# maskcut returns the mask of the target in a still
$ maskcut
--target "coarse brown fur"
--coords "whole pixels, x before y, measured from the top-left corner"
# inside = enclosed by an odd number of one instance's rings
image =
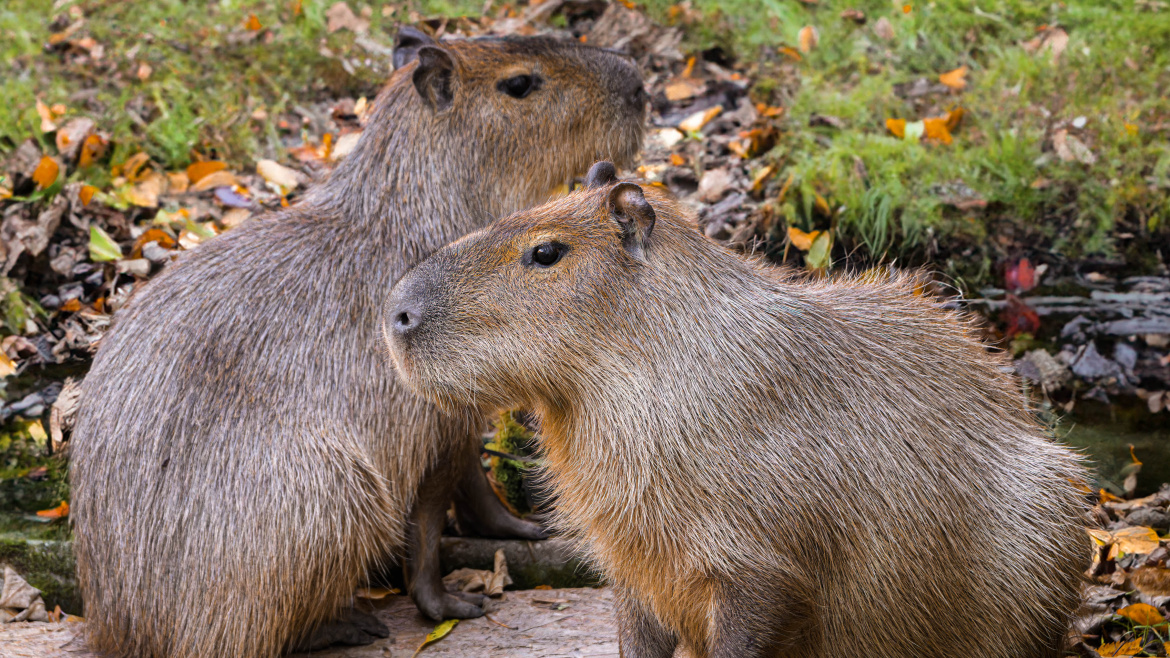
[[[545,38],[461,40],[429,46],[417,31],[413,44],[400,38],[401,65],[379,97],[361,141],[328,181],[287,211],[261,216],[179,258],[120,309],[84,383],[82,406],[73,439],[72,474],[75,545],[90,648],[109,655],[134,657],[275,656],[342,612],[369,570],[413,533],[407,575],[417,603],[431,617],[475,616],[482,608],[444,593],[437,572],[438,538],[458,475],[474,472],[479,482],[457,492],[473,504],[502,510],[473,464],[480,418],[470,413],[444,415],[396,383],[376,336],[386,291],[404,271],[428,253],[502,214],[546,200],[553,189],[606,154],[629,162],[639,150],[646,102],[638,69],[616,53]],[[498,81],[524,74],[539,76],[542,86],[521,100],[497,90]],[[510,517],[500,528],[540,533],[539,527]]]
[[[1042,658],[1058,656],[1090,551],[1080,525],[1086,505],[1077,484],[1086,478],[1080,458],[1037,426],[1006,359],[986,351],[964,317],[915,292],[909,278],[808,280],[729,251],[705,238],[676,202],[658,190],[602,178],[588,189],[497,222],[437,252],[398,282],[389,303],[384,331],[399,373],[416,390],[444,406],[527,407],[539,414],[547,480],[555,493],[560,528],[576,538],[618,593],[618,618],[623,656],[666,658],[682,642],[698,657]],[[536,246],[564,245],[552,267],[537,267]]]

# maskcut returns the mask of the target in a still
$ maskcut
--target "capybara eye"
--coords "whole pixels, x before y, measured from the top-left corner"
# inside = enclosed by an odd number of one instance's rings
[[[531,261],[537,265],[544,267],[550,267],[559,261],[566,250],[565,246],[557,243],[544,243],[534,248],[531,253]]]
[[[520,75],[505,79],[500,81],[497,85],[498,90],[511,96],[518,99],[524,98],[537,88],[539,79],[530,75]]]

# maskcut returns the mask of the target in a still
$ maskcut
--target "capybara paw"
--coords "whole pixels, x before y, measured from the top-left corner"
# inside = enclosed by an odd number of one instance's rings
[[[534,540],[541,540],[549,537],[550,533],[546,527],[539,523],[531,520],[518,519],[512,536],[519,539]]]
[[[486,611],[483,607],[464,600],[458,596],[445,593],[435,597],[429,597],[425,600],[415,600],[421,612],[435,621],[440,621],[453,618],[464,619],[476,618],[484,615]]]
[[[469,603],[485,609],[489,598],[483,594],[464,592],[454,592],[453,595]]]
[[[294,652],[309,652],[321,650],[334,645],[344,645],[348,646],[367,645],[390,635],[389,628],[374,616],[351,608],[339,619],[322,624],[312,634],[293,649]]]

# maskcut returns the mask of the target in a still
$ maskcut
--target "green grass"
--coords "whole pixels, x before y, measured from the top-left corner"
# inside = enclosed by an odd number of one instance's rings
[[[982,279],[993,259],[1003,256],[989,240],[1007,223],[1033,247],[1040,245],[1067,259],[1127,257],[1139,269],[1153,264],[1147,239],[1166,240],[1170,211],[1170,9],[1149,12],[1141,2],[1082,0],[1048,3],[1013,0],[911,2],[908,14],[901,3],[873,1],[803,3],[777,0],[695,0],[692,5],[705,19],[687,25],[687,47],[694,51],[717,46],[760,65],[753,93],[756,99],[787,108],[784,135],[770,158],[780,164],[778,177],[794,176],[793,192],[777,209],[786,222],[806,230],[834,228],[845,252],[872,259],[951,260],[943,265],[959,278]],[[905,142],[886,133],[886,118],[918,119],[940,115],[954,105],[967,111],[951,145]],[[1053,127],[1084,116],[1085,128],[1077,133],[1097,157],[1096,163],[1062,162],[1050,148]],[[938,75],[963,65],[969,67],[968,87],[960,93],[906,100],[895,89],[922,78],[937,84]],[[1026,52],[1021,44],[1036,37],[1042,26],[1061,26],[1071,37],[1061,59]],[[777,48],[798,46],[798,33],[805,24],[817,27],[820,43],[797,63],[777,53]],[[961,211],[944,203],[945,190],[966,187],[988,203],[986,209]],[[844,121],[846,128],[808,127],[811,114],[835,115]],[[648,0],[649,10],[663,21],[672,20],[667,0]],[[887,43],[874,34],[874,24],[883,17],[891,23],[895,37]],[[835,210],[829,218],[813,211],[812,195],[820,194]],[[845,8],[863,10],[868,22],[861,26],[839,15]],[[862,161],[867,178],[858,177],[854,159]]]
[[[37,97],[47,104],[63,103],[72,115],[89,115],[112,137],[114,162],[142,149],[168,168],[188,164],[192,149],[236,162],[279,154],[281,147],[273,121],[252,121],[252,111],[263,108],[270,117],[316,100],[375,93],[392,67],[387,57],[355,45],[355,35],[347,29],[328,34],[326,12],[334,0],[303,0],[303,12],[294,15],[294,1],[223,0],[213,3],[164,0],[157,2],[65,2],[55,13],[47,0],[9,0],[0,6],[0,34],[6,35],[0,47],[5,73],[0,79],[0,93],[8,101],[0,106],[0,152],[40,133],[35,104]],[[432,0],[405,4],[369,2],[369,40],[389,47],[397,26],[414,10],[423,15],[477,13],[483,6],[480,2]],[[57,16],[72,18],[70,10],[82,13],[85,24],[72,38],[92,37],[105,48],[102,66],[86,63],[43,49],[53,33]],[[243,26],[251,13],[256,15],[264,29],[252,40]],[[144,81],[135,74],[143,63],[153,70]],[[356,13],[364,4],[350,2]]]

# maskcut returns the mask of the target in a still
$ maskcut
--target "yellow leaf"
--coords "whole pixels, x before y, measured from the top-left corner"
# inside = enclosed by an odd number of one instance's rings
[[[1114,495],[1102,488],[1099,491],[1099,498],[1101,502],[1110,502],[1119,503],[1124,502],[1122,499]]]
[[[1140,639],[1136,639],[1126,642],[1117,642],[1104,644],[1097,649],[1097,653],[1104,658],[1132,658],[1142,651],[1142,643]]]
[[[203,192],[218,187],[234,187],[238,182],[235,176],[230,171],[222,170],[203,176],[197,183],[193,183],[189,189],[193,192]]]
[[[796,61],[801,61],[802,59],[801,55],[796,49],[786,46],[778,48],[778,52]]]
[[[1159,548],[1158,534],[1151,528],[1142,526],[1134,526],[1118,530],[1113,533],[1114,540],[1122,553],[1127,554],[1147,554]]]
[[[955,90],[961,90],[965,88],[967,83],[965,77],[968,71],[968,68],[965,65],[951,71],[944,73],[939,76],[940,82],[944,85]]]
[[[809,53],[812,49],[816,47],[819,41],[819,34],[815,27],[811,26],[805,26],[798,32],[798,42],[799,50],[803,53]]]
[[[753,179],[751,186],[751,191],[758,191],[772,175],[775,169],[773,165],[768,165],[758,172]]]
[[[144,152],[139,152],[129,158],[123,162],[120,168],[115,168],[114,176],[118,175],[117,171],[120,170],[121,174],[130,182],[134,182],[138,180],[143,169],[149,160],[149,156]]]
[[[670,161],[673,166],[681,166],[687,163],[687,159],[683,155],[676,153],[672,153],[670,156]]]
[[[802,251],[808,251],[817,237],[822,232],[818,231],[814,231],[807,233],[797,228],[789,226],[788,231],[788,237],[793,246]]]
[[[1136,457],[1134,445],[1130,444],[1129,447],[1130,452],[1132,461],[1135,464],[1140,465],[1143,463]]]
[[[1168,623],[1165,618],[1157,609],[1150,605],[1143,603],[1135,603],[1122,608],[1116,612],[1118,615],[1129,619],[1139,626],[1147,626],[1152,627],[1162,625]]]
[[[952,143],[952,137],[947,127],[947,119],[943,117],[932,117],[923,120],[924,128],[924,137],[948,145]]]
[[[682,73],[682,77],[687,78],[691,77],[696,63],[696,57],[692,56],[688,58],[685,68]]]
[[[694,97],[702,88],[701,83],[689,79],[683,78],[672,82],[666,85],[664,92],[668,100],[675,102],[685,100]]]
[[[1087,532],[1098,546],[1105,546],[1111,544],[1113,541],[1113,536],[1108,532],[1100,529],[1086,528]]]
[[[45,104],[41,100],[37,99],[35,104],[37,112],[41,120],[41,131],[44,133],[55,131],[57,127],[54,122],[51,109]]]
[[[191,184],[196,184],[203,178],[213,173],[226,169],[227,167],[226,163],[219,161],[205,161],[194,163],[188,166],[186,172],[188,178]]]
[[[107,144],[106,140],[98,135],[92,133],[85,138],[81,148],[78,164],[79,168],[85,168],[90,166],[105,153]]]
[[[904,139],[905,133],[906,120],[902,119],[886,119],[886,125],[887,129],[893,136]]]
[[[48,436],[41,421],[37,420],[28,426],[27,430],[31,438],[38,442],[43,442],[47,440]]]
[[[947,129],[953,131],[958,125],[965,114],[965,109],[958,107],[953,110],[949,111],[945,118],[945,121]]]
[[[38,517],[47,518],[63,518],[69,515],[69,507],[68,502],[63,501],[58,507],[52,509],[35,512]]]
[[[459,619],[450,619],[442,622],[437,625],[432,632],[427,635],[423,642],[414,653],[412,657],[416,656],[428,645],[441,639],[450,633],[453,628],[459,623]]]
[[[96,187],[87,184],[82,186],[79,191],[79,198],[83,204],[83,206],[88,206],[94,195],[97,191]]]
[[[48,156],[42,156],[32,176],[39,189],[46,189],[55,183],[58,177],[60,168],[56,160]]]
[[[719,104],[704,111],[699,111],[691,115],[682,121],[678,126],[679,130],[686,132],[694,132],[699,130],[723,111],[723,107]]]
[[[1124,126],[1126,133],[1131,136],[1137,136],[1139,131],[1139,127],[1135,124],[1130,123],[1126,122]]]
[[[0,350],[0,377],[6,377],[16,373],[16,363],[4,352]]]

